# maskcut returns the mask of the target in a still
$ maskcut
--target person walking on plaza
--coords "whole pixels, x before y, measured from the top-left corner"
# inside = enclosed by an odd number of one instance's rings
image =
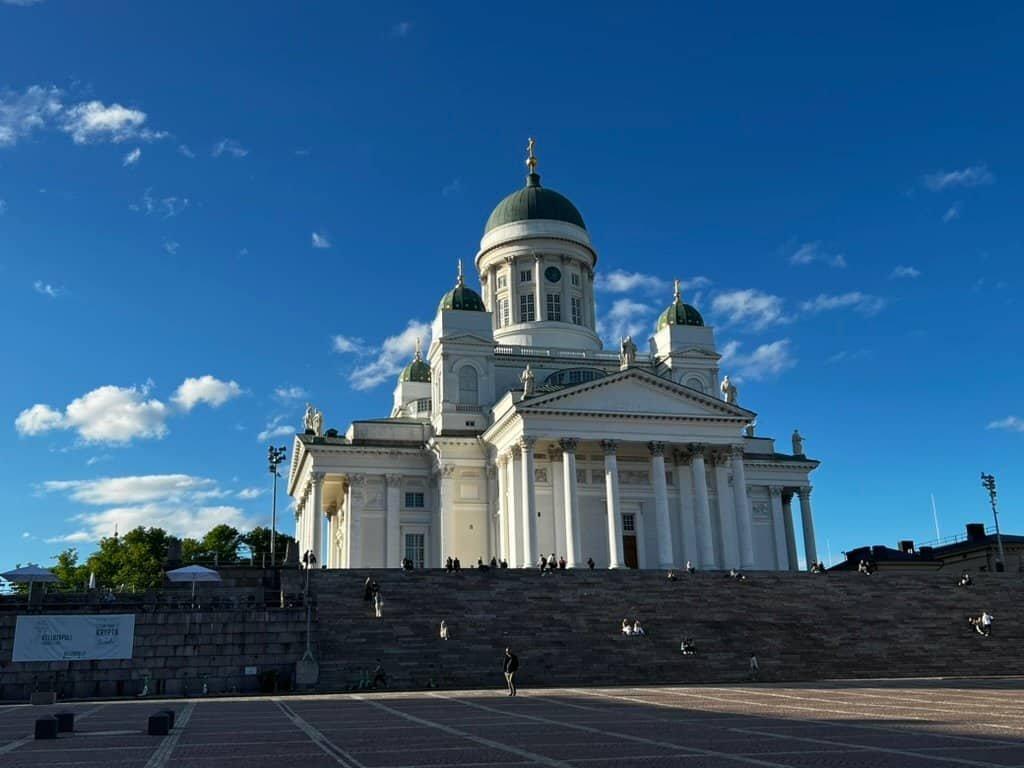
[[[755,653],[751,651],[749,663],[749,675],[751,680],[757,680],[760,672],[759,662]]]
[[[506,648],[503,663],[503,668],[508,690],[508,696],[515,696],[517,693],[514,677],[519,667],[519,661],[517,656],[512,652],[510,648]]]

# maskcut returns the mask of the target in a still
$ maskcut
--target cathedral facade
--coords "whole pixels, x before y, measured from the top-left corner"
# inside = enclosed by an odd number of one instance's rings
[[[800,526],[806,563],[817,562],[809,476],[819,463],[804,455],[802,438],[794,432],[791,455],[777,452],[773,438],[754,436],[755,412],[739,405],[735,386],[720,376],[714,334],[697,309],[683,302],[679,287],[658,320],[646,354],[628,336],[617,351],[603,349],[596,331],[594,281],[598,255],[579,211],[566,197],[540,184],[531,139],[526,186],[503,199],[489,216],[474,264],[481,292],[467,286],[460,266],[455,285],[439,302],[425,359],[420,349],[398,379],[390,417],[352,422],[345,434],[323,430],[319,413],[307,419],[305,434],[296,435],[288,481],[300,547],[329,568],[399,567],[407,558],[416,567],[440,567],[449,556],[467,565],[496,558],[514,567],[530,567],[543,555],[563,556],[569,566],[656,568],[680,567],[794,570],[799,566],[795,528]],[[799,499],[799,518],[794,518],[793,499]]]

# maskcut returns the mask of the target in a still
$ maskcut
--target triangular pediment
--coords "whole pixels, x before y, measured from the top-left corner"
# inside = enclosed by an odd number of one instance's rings
[[[593,381],[568,387],[522,400],[516,406],[517,411],[525,413],[593,413],[684,418],[706,418],[748,421],[757,416],[753,412],[640,369],[628,369]]]

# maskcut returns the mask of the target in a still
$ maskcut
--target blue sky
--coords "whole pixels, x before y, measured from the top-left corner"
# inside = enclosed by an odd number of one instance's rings
[[[758,434],[776,436],[785,451],[794,426],[806,436],[808,452],[822,460],[813,495],[821,556],[860,545],[935,538],[929,496],[934,492],[944,537],[971,521],[992,522],[978,472],[998,475],[1003,529],[1021,534],[1019,461],[1024,435],[1019,327],[1022,244],[1022,9],[1007,6],[984,14],[959,4],[867,5],[842,12],[816,4],[559,4],[252,3],[243,14],[227,3],[0,1],[0,290],[3,483],[0,564],[42,562],[71,544],[89,553],[96,537],[143,523],[196,534],[223,520],[243,527],[269,522],[268,440],[287,445],[308,399],[324,411],[327,427],[387,414],[395,375],[454,278],[456,259],[472,261],[486,217],[498,200],[522,184],[524,141],[535,135],[543,180],[580,207],[599,252],[601,329],[611,343],[627,330],[645,340],[677,277],[717,333],[724,371],[740,381],[740,403],[760,413]]]

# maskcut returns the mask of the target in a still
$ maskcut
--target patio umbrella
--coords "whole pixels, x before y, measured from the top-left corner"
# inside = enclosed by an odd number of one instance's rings
[[[167,579],[173,582],[192,582],[192,596],[194,602],[196,591],[196,584],[199,582],[218,582],[222,581],[220,575],[214,570],[198,565],[191,565],[166,572]]]
[[[91,591],[96,589],[97,585],[96,577],[95,572],[91,571],[89,577],[88,582],[87,589]]]
[[[6,572],[0,573],[0,577],[8,581],[16,583],[51,582],[55,582],[59,581],[58,577],[50,571],[33,565],[17,568]]]

